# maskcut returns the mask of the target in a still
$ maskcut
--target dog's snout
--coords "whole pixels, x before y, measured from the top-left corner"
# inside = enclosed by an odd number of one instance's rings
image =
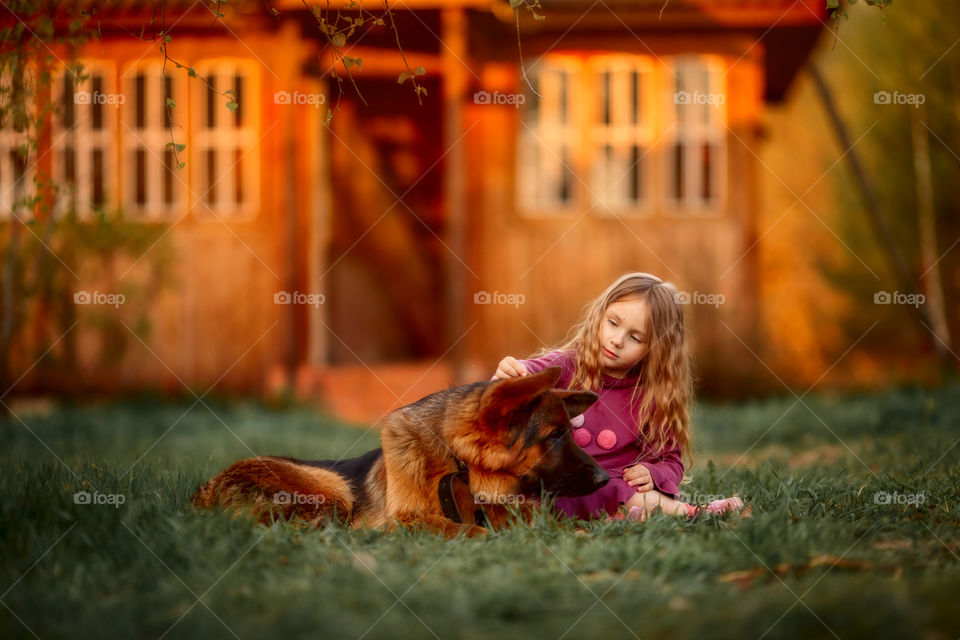
[[[593,479],[594,485],[598,488],[602,487],[608,483],[610,479],[608,473],[603,469],[598,467],[594,472]]]

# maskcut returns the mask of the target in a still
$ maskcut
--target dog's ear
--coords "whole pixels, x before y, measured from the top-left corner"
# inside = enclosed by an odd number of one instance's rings
[[[599,396],[595,392],[589,391],[574,391],[555,389],[550,392],[561,399],[567,411],[569,419],[583,413],[598,400]]]
[[[552,388],[559,378],[562,370],[558,367],[548,367],[537,373],[519,377],[501,379],[490,384],[484,392],[480,400],[479,415],[482,422],[491,425],[501,423],[504,417],[514,412]]]

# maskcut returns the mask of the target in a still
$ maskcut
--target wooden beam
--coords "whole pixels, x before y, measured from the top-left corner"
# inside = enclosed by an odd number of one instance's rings
[[[463,8],[445,8],[441,15],[444,46],[441,54],[443,78],[444,120],[443,124],[445,157],[444,192],[447,209],[447,244],[450,252],[447,258],[447,301],[446,343],[450,345],[450,357],[454,380],[458,383],[464,382],[465,372],[464,352],[462,339],[465,328],[464,305],[466,300],[464,282],[466,277],[463,267],[466,250],[466,211],[464,177],[465,167],[462,134],[462,105],[468,82],[462,61],[467,58],[467,16]]]

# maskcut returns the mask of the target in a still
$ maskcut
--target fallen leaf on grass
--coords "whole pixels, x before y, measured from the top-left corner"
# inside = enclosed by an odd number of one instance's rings
[[[831,554],[822,554],[812,559],[809,564],[804,567],[798,567],[798,571],[802,570],[804,571],[817,566],[828,565],[835,568],[862,570],[860,569],[872,569],[874,564],[870,562],[839,557]]]
[[[862,570],[873,569],[874,565],[870,562],[839,557],[831,554],[822,554],[812,558],[810,562],[798,565],[792,565],[786,562],[778,564],[770,568],[764,567],[756,567],[751,569],[729,572],[718,577],[717,581],[723,583],[734,583],[742,589],[746,589],[755,581],[772,573],[778,576],[785,576],[792,572],[798,577],[802,576],[813,568],[826,565],[828,570],[837,568],[841,569]]]
[[[727,573],[720,576],[717,581],[723,583],[735,583],[742,589],[748,587],[754,580],[758,578],[768,570],[762,567],[757,568],[737,571]]]
[[[870,545],[874,548],[880,550],[887,551],[903,549],[912,549],[914,545],[912,540],[906,539],[902,539],[898,540],[889,540],[875,541]]]

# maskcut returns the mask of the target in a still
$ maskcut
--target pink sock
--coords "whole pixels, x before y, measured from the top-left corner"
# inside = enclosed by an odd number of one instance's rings
[[[728,498],[712,501],[706,508],[706,512],[720,515],[734,511],[738,511],[743,508],[744,504],[741,498],[735,496]]]
[[[735,497],[726,498],[712,501],[705,509],[705,512],[720,515],[739,510],[743,508],[744,504],[741,498],[734,496]],[[687,511],[687,517],[692,518],[701,513],[701,508],[692,504],[685,504]]]

